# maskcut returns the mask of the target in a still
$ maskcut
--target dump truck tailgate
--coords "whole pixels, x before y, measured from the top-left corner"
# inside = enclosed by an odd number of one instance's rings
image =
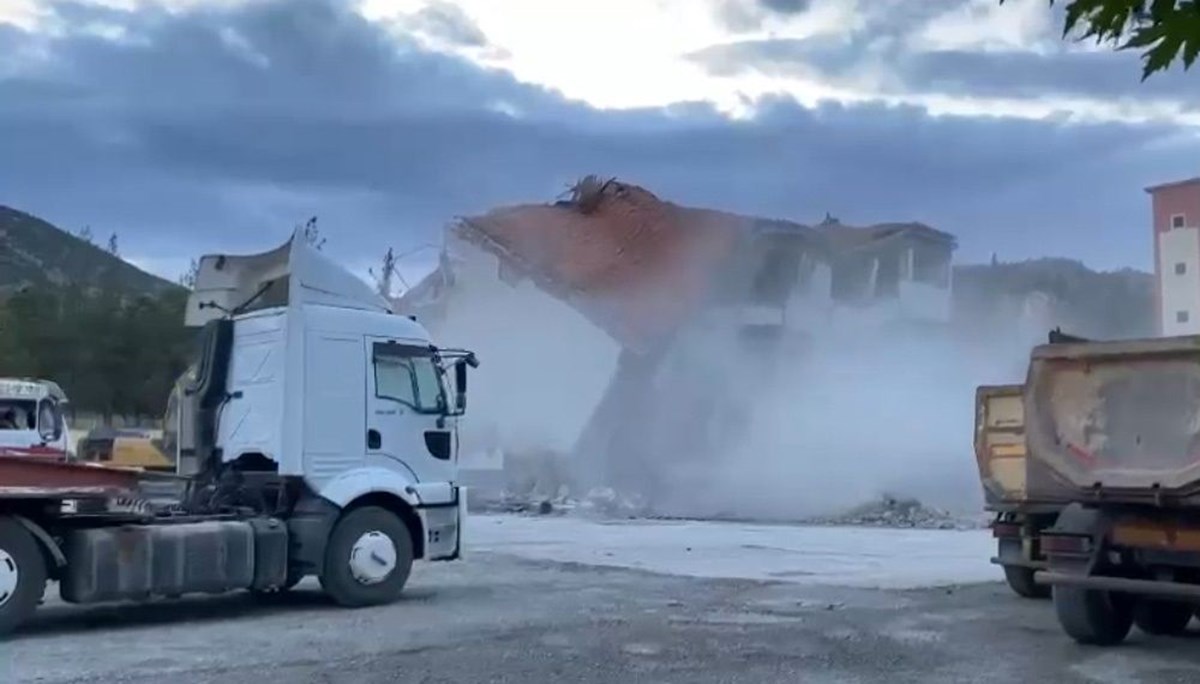
[[[986,503],[990,505],[1023,502],[1026,498],[1024,417],[1021,385],[980,386],[976,392],[975,452]]]

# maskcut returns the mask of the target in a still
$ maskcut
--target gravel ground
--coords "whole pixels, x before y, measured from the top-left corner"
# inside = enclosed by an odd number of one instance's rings
[[[261,684],[409,682],[657,682],[686,684],[760,682],[931,684],[972,682],[1157,683],[1200,681],[1199,635],[1171,640],[1134,634],[1124,646],[1108,650],[1079,647],[1060,633],[1049,603],[1017,599],[998,583],[952,588],[894,591],[656,575],[632,570],[526,560],[495,552],[478,552],[465,562],[418,567],[405,600],[391,606],[351,611],[329,607],[310,579],[274,606],[239,595],[120,607],[80,608],[49,601],[31,626],[0,646],[0,681],[15,683],[111,682],[193,684]]]

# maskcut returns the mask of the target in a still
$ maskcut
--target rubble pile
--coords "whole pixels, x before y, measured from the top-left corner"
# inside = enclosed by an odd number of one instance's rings
[[[555,496],[547,496],[536,491],[515,492],[508,490],[487,496],[480,492],[469,490],[471,511],[479,513],[504,513],[534,515],[559,515],[571,513],[596,518],[649,518],[650,510],[647,504],[638,497],[621,496],[611,488],[603,487],[593,489],[581,498],[573,497],[565,484]]]
[[[878,499],[856,507],[840,515],[811,519],[804,522],[812,524],[904,528],[937,529],[972,529],[981,527],[986,523],[981,519],[958,516],[943,510],[926,506],[916,499],[900,497],[884,494]]]

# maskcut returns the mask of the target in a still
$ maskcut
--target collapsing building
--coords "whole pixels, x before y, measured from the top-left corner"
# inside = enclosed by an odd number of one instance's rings
[[[602,331],[608,342],[590,341],[594,350],[573,349],[580,363],[605,367],[606,384],[576,412],[571,459],[577,478],[627,491],[654,492],[678,453],[691,462],[711,458],[737,440],[776,364],[804,359],[807,351],[843,337],[908,323],[945,323],[949,319],[953,237],[918,223],[887,224],[861,228],[846,226],[831,217],[815,226],[681,206],[664,201],[638,186],[588,177],[575,188],[570,199],[551,204],[505,207],[449,225],[439,268],[402,297],[400,307],[435,328],[446,326],[469,301],[492,298],[483,310],[507,309],[512,326],[554,315]],[[551,353],[568,335],[563,328],[543,340],[542,353]],[[505,290],[526,292],[523,300],[499,299]]]

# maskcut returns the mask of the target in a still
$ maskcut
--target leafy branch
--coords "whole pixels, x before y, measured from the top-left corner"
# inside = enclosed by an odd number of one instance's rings
[[[1179,58],[1185,70],[1190,69],[1200,55],[1200,0],[1066,0],[1065,7],[1064,38],[1078,30],[1082,39],[1094,38],[1098,43],[1111,43],[1119,50],[1137,49],[1142,51],[1143,81],[1158,72],[1168,69]],[[1055,0],[1048,0],[1050,5],[1054,6]],[[998,0],[1002,6],[1007,0]]]

